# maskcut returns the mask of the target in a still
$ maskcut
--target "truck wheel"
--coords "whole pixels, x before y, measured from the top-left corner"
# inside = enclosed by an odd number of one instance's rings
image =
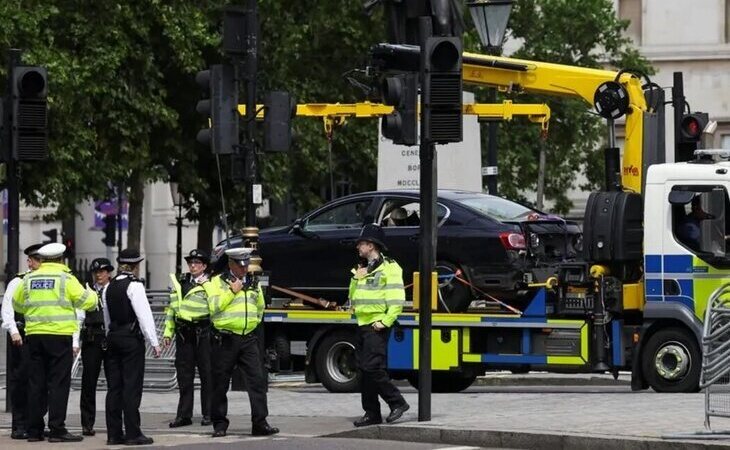
[[[476,379],[476,375],[467,374],[456,372],[432,372],[432,392],[437,393],[455,393],[463,391],[472,385]],[[419,388],[418,373],[416,372],[408,374],[407,379],[410,385],[417,389]]]
[[[651,336],[642,351],[642,369],[645,377],[650,386],[657,392],[698,392],[701,366],[701,353],[695,337],[686,329],[674,327],[660,330]]]
[[[356,367],[355,350],[355,337],[353,333],[338,331],[324,337],[318,346],[315,357],[315,365],[319,379],[325,388],[331,392],[344,393],[359,392],[360,378]]]
[[[437,310],[443,312],[449,311],[453,313],[466,312],[472,300],[471,289],[466,285],[455,278],[454,276],[459,269],[455,264],[445,261],[438,261],[435,265],[435,270],[438,274],[438,291]],[[465,276],[462,273],[461,277]]]

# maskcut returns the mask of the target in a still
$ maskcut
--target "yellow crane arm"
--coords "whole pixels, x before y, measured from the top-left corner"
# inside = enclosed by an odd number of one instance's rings
[[[383,104],[367,102],[349,104],[331,103],[318,103],[298,104],[296,108],[296,115],[303,117],[322,117],[324,121],[325,131],[328,135],[332,132],[333,127],[344,123],[347,118],[367,118],[380,117],[392,113],[394,108]],[[534,123],[539,123],[543,131],[547,132],[550,115],[550,108],[545,104],[515,104],[508,100],[500,104],[484,104],[476,103],[463,105],[463,115],[475,115],[482,119],[503,120],[511,120],[516,116],[524,116]],[[257,105],[257,119],[261,121],[264,117],[264,105]],[[238,111],[241,116],[245,115],[246,105],[238,105]]]
[[[463,56],[463,81],[468,83],[495,87],[506,92],[526,92],[543,94],[568,96],[581,99],[592,107],[595,92],[603,82],[616,81],[622,84],[629,96],[629,109],[626,119],[624,154],[622,164],[622,186],[635,192],[641,192],[642,179],[643,129],[643,112],[648,111],[640,80],[628,73],[622,73],[617,81],[618,72],[534,61],[482,55],[465,52]]]

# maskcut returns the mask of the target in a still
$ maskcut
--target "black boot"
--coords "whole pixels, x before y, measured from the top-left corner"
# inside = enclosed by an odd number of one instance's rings
[[[356,427],[361,427],[365,426],[381,424],[382,422],[382,417],[378,416],[374,416],[367,413],[352,423]]]

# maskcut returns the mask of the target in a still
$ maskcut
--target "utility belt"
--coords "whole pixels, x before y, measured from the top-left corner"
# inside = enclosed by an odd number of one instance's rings
[[[136,321],[128,323],[123,323],[111,322],[109,325],[109,333],[125,332],[129,332],[133,333],[135,332],[142,333],[139,327],[139,323]]]
[[[251,339],[256,337],[255,329],[246,334],[241,334],[232,332],[228,330],[221,330],[211,326],[211,332],[213,339],[216,343],[221,343],[226,341],[230,341],[236,338],[239,338],[243,340]]]
[[[26,324],[25,325],[25,321],[16,321],[16,327],[17,327],[19,331],[24,329]]]
[[[176,335],[179,340],[184,343],[188,340],[194,340],[196,345],[199,344],[201,337],[207,337],[211,327],[210,319],[207,317],[199,320],[189,321],[181,319],[175,319],[176,329]]]

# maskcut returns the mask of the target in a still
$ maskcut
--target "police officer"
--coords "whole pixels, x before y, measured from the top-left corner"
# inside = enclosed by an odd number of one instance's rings
[[[80,400],[82,434],[86,436],[95,436],[94,428],[96,408],[96,394],[97,384],[104,358],[106,343],[103,310],[101,300],[103,291],[109,283],[114,268],[109,260],[105,258],[97,258],[92,261],[90,268],[94,278],[94,288],[99,299],[94,308],[87,313],[81,311],[77,314],[81,330],[80,334],[82,367],[82,386]]]
[[[401,267],[393,259],[383,256],[383,252],[387,250],[384,240],[384,233],[380,225],[368,224],[363,227],[356,244],[358,254],[362,261],[358,268],[352,270],[353,276],[349,287],[350,299],[358,324],[356,343],[356,355],[361,378],[361,400],[365,414],[353,423],[357,427],[383,423],[378,395],[389,405],[391,411],[385,422],[391,423],[401,417],[410,407],[390,379],[386,370],[387,356],[387,346],[391,328],[402,311],[405,295]]]
[[[276,434],[280,430],[269,425],[266,420],[268,413],[266,389],[266,374],[264,373],[257,335],[254,331],[263,318],[265,304],[262,289],[247,274],[252,248],[226,249],[228,257],[228,270],[210,280],[216,293],[208,299],[214,336],[213,351],[216,355],[213,365],[214,388],[212,406],[212,417],[214,428],[213,438],[225,436],[229,423],[227,416],[227,393],[234,367],[238,365],[243,371],[251,407],[252,435],[261,436]]]
[[[175,335],[176,355],[175,363],[180,396],[177,411],[177,417],[168,425],[172,428],[190,425],[193,411],[195,369],[197,365],[201,383],[201,409],[203,417],[201,425],[205,426],[213,424],[210,418],[210,400],[212,392],[210,348],[210,317],[208,299],[213,293],[213,287],[206,272],[210,259],[202,250],[194,249],[185,257],[189,270],[179,281],[170,273],[172,285],[164,332],[164,344],[166,348],[171,345],[172,336]]]
[[[19,274],[8,283],[2,301],[2,328],[6,330],[10,336],[13,345],[10,349],[11,354],[10,365],[8,369],[8,385],[11,389],[9,394],[12,406],[12,413],[11,439],[27,439],[27,395],[28,365],[28,345],[23,345],[25,320],[22,314],[13,309],[13,295],[19,284],[21,284],[24,276],[37,269],[41,263],[38,251],[44,244],[35,244],[28,247],[23,251],[27,257],[28,271]]]
[[[26,342],[29,347],[28,386],[28,442],[44,440],[43,431],[44,426],[43,417],[46,409],[43,400],[47,391],[48,422],[50,430],[49,442],[81,441],[84,437],[68,433],[65,423],[70,386],[70,378],[73,361],[72,334],[78,330],[75,309],[90,310],[96,305],[97,295],[93,290],[83,287],[62,261],[66,247],[59,243],[50,243],[37,250],[42,262],[37,270],[25,276],[13,295],[14,308],[25,315]]]
[[[105,357],[105,371],[108,388],[106,401],[107,445],[147,445],[153,443],[153,439],[145,436],[140,429],[140,419],[139,408],[141,401],[143,385],[145,360],[145,338],[152,347],[155,358],[161,355],[154,321],[144,285],[138,280],[139,263],[144,259],[135,249],[125,249],[118,255],[119,271],[103,292],[104,319],[107,332],[107,349]]]

